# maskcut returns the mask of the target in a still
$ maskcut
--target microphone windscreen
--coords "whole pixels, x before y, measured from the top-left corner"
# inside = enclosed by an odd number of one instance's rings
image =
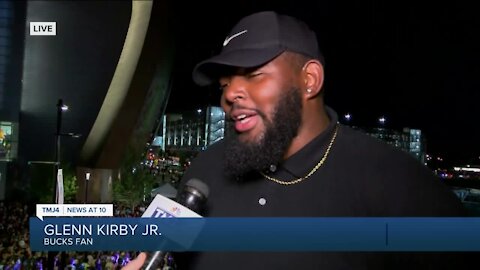
[[[203,194],[206,197],[204,198],[208,198],[209,194],[209,189],[207,185],[199,179],[193,178],[189,180],[188,180],[185,185],[195,189],[199,192]]]

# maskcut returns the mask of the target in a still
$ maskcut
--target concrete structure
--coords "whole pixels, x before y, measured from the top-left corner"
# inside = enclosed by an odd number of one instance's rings
[[[0,29],[0,91],[0,121],[19,128],[10,138],[18,138],[18,155],[12,159],[21,169],[22,175],[11,186],[28,186],[31,181],[41,181],[45,185],[53,185],[53,168],[50,180],[30,174],[39,166],[54,165],[54,135],[58,121],[56,105],[58,99],[63,99],[70,109],[62,115],[62,133],[72,132],[82,134],[81,138],[62,137],[60,156],[62,164],[77,164],[77,178],[79,182],[79,200],[83,199],[86,171],[92,174],[88,187],[91,201],[110,201],[109,189],[128,148],[138,149],[148,141],[159,115],[163,112],[171,85],[170,79],[173,62],[173,40],[168,30],[171,13],[166,1],[2,1],[1,21],[6,23]],[[29,28],[31,22],[56,22],[56,36],[30,36]],[[17,151],[9,151],[11,158]],[[10,140],[13,146],[17,140]]]

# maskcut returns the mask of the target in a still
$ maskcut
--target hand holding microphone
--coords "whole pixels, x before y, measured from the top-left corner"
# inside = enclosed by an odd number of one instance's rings
[[[177,196],[177,203],[174,202],[160,195],[155,198],[146,210],[143,217],[175,218],[176,217],[202,217],[197,214],[202,212],[207,200],[209,193],[209,188],[205,183],[197,179],[190,179],[185,185],[181,192]],[[157,269],[162,262],[167,252],[168,251],[155,251],[157,252],[148,253],[142,252],[138,257],[127,264],[122,270],[144,269],[146,270]],[[181,211],[183,214],[179,216],[167,210],[174,206],[185,208],[186,211]]]
[[[145,252],[141,252],[134,260],[132,260],[126,265],[121,269],[124,270],[136,270],[141,268],[145,261],[147,257],[147,255]]]

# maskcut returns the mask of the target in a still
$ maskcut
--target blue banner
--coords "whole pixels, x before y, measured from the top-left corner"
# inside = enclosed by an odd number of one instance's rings
[[[33,251],[96,251],[135,250],[152,251],[157,250],[180,251],[480,251],[480,218],[162,218],[105,218],[47,218],[43,221],[37,218],[30,218],[30,246]]]

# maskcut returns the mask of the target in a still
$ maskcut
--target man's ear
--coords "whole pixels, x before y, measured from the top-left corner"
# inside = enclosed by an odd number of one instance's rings
[[[323,65],[317,60],[312,59],[306,62],[302,70],[302,74],[304,81],[304,95],[308,98],[312,98],[318,95],[322,89],[324,78],[324,74]]]

